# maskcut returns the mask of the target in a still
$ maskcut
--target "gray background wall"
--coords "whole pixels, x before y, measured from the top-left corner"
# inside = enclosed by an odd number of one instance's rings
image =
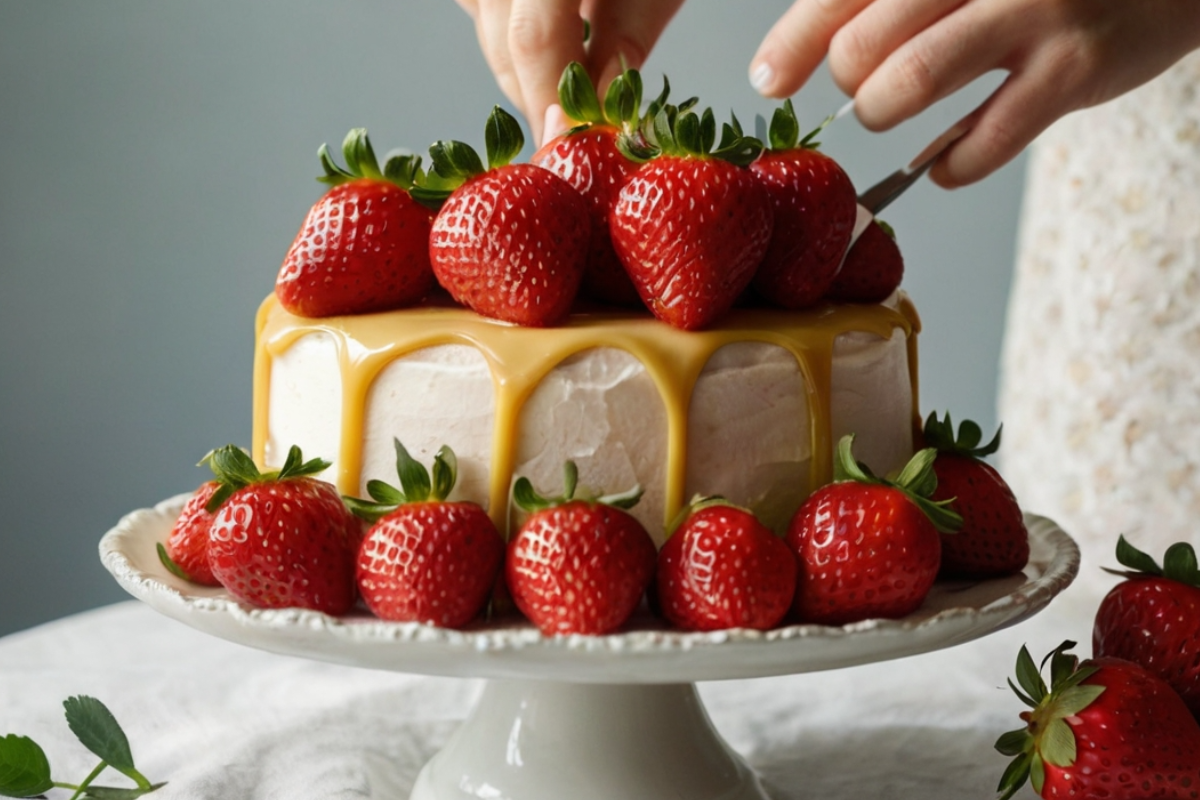
[[[0,635],[124,597],[95,556],[97,540],[123,513],[195,487],[206,475],[193,464],[213,445],[249,442],[253,317],[307,208],[318,195],[316,149],[321,142],[339,143],[349,127],[367,126],[380,152],[401,145],[421,151],[437,138],[457,138],[482,147],[482,124],[492,104],[504,102],[478,51],[469,19],[451,0],[213,0],[162,3],[155,0],[0,1]],[[973,416],[992,429],[997,363],[1022,179],[1019,161],[980,185],[948,194],[923,182],[884,215],[897,229],[908,264],[906,285],[922,311],[922,405]],[[749,89],[745,68],[760,38],[789,3],[779,0],[739,3],[693,0],[681,12],[644,70],[653,93],[669,73],[677,99],[696,94],[723,117],[732,108],[745,123],[775,107]],[[848,117],[824,135],[825,149],[841,161],[861,188],[898,167],[983,95],[979,86],[887,134],[868,134]],[[813,125],[845,101],[823,72],[794,99],[805,123]]]

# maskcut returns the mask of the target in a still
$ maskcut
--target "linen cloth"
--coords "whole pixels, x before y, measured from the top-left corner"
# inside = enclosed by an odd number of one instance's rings
[[[0,734],[29,735],[47,751],[55,779],[78,783],[97,760],[74,739],[63,718],[61,701],[76,693],[95,696],[110,708],[128,735],[138,767],[150,780],[169,783],[152,796],[160,800],[329,800],[345,798],[406,799],[422,765],[434,755],[468,713],[482,682],[372,671],[266,653],[210,637],[132,601],[81,614],[0,639]],[[1039,658],[1067,637],[1080,641],[1079,655],[1089,654],[1091,597],[1068,589],[1040,614],[1027,622],[957,647],[904,659],[826,672],[699,684],[700,692],[716,728],[759,773],[772,800],[860,800],[865,797],[959,800],[991,797],[1007,761],[991,748],[998,734],[1020,726],[1021,705],[1005,685],[1022,642]],[[124,777],[110,770],[99,784],[128,786]]]

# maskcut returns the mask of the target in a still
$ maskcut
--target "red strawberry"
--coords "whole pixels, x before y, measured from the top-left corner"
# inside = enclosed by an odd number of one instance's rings
[[[215,516],[204,508],[220,486],[217,481],[209,481],[199,487],[186,503],[172,528],[165,545],[158,544],[159,560],[174,574],[186,580],[203,585],[216,586],[220,584],[213,575],[209,560],[209,529]]]
[[[1133,661],[1166,681],[1183,699],[1195,717],[1200,720],[1200,573],[1194,548],[1188,543],[1176,543],[1166,550],[1162,568],[1148,555],[1136,549],[1121,536],[1117,545],[1117,560],[1131,571],[1114,573],[1127,578],[1106,595],[1096,614],[1093,632],[1094,656],[1109,656]]]
[[[605,635],[621,626],[638,606],[654,573],[656,554],[654,543],[642,525],[622,508],[631,507],[640,497],[640,491],[590,501],[573,498],[576,484],[575,464],[568,462],[565,469],[565,494],[548,500],[536,494],[527,478],[519,478],[512,493],[518,506],[532,513],[509,543],[505,568],[508,587],[515,605],[546,635],[565,634]]]
[[[874,617],[897,618],[913,612],[921,605],[937,575],[941,552],[940,530],[953,530],[961,521],[957,514],[929,498],[937,481],[932,466],[936,453],[931,447],[918,452],[893,481],[877,478],[851,455],[853,436],[848,434],[839,442],[835,463],[835,482],[818,489],[796,512],[786,534],[786,542],[797,556],[799,568],[793,611],[799,621],[838,625]]]
[[[234,597],[254,606],[269,608],[300,607],[337,615],[347,613],[355,602],[354,556],[362,536],[362,524],[348,511],[333,485],[310,476],[327,469],[330,463],[317,459],[303,462],[299,448],[292,446],[282,470],[261,474],[246,453],[231,444],[213,452],[207,459],[221,485],[206,507],[216,515],[210,530],[210,563],[215,577]]]
[[[572,186],[555,174],[533,164],[509,164],[523,146],[524,137],[516,120],[496,106],[488,120],[486,132],[489,167],[486,171],[474,149],[460,142],[436,142],[430,150],[434,168],[417,194],[421,198],[443,196],[454,187],[433,222],[429,250],[436,278],[456,301],[483,315],[529,327],[557,325],[569,312],[583,275],[590,232],[587,201]]]
[[[452,628],[462,627],[478,615],[490,596],[502,563],[504,543],[490,518],[477,503],[446,501],[456,481],[457,461],[450,447],[442,447],[434,458],[433,479],[396,439],[397,469],[402,489],[371,480],[367,489],[374,502],[347,498],[347,503],[357,515],[373,523],[358,550],[356,576],[360,594],[371,611],[381,618],[396,621],[416,621]]]
[[[850,178],[836,161],[819,151],[813,139],[823,129],[824,124],[799,141],[799,128],[791,103],[788,99],[773,115],[769,132],[770,147],[750,167],[767,191],[773,209],[774,229],[768,250],[754,278],[754,288],[758,294],[773,304],[792,309],[813,305],[828,292],[849,245],[857,215],[857,197]]]
[[[660,550],[655,581],[660,611],[673,625],[688,630],[714,630],[739,627],[767,630],[778,624],[790,608],[795,588],[797,571],[795,557],[784,542],[758,521],[751,512],[714,498],[694,504]]]
[[[1073,798],[1077,800],[1146,800],[1150,798],[1193,800],[1200,796],[1200,727],[1177,694],[1161,679],[1132,662],[1109,657],[1082,662],[1066,652],[1075,644],[1067,641],[1050,655],[1052,683],[1048,688],[1026,648],[1022,648],[1017,661],[1017,685],[1010,684],[1031,711],[1020,714],[1027,726],[1002,735],[995,745],[998,752],[1015,758],[999,782],[1003,800],[1012,797],[1028,778],[1042,798]]]
[[[960,531],[942,536],[942,575],[958,577],[986,577],[1013,573],[1022,570],[1029,559],[1029,540],[1022,513],[1010,488],[996,470],[980,459],[996,452],[1000,444],[1000,429],[988,444],[980,446],[982,434],[978,425],[968,419],[960,424],[957,437],[948,411],[940,422],[932,412],[926,421],[924,431],[925,443],[939,451],[933,466],[937,476],[937,487],[931,498],[937,501],[945,501],[964,518]]]
[[[530,161],[562,177],[584,196],[590,209],[591,235],[581,293],[586,298],[622,305],[640,306],[641,300],[613,247],[608,224],[609,215],[616,202],[620,189],[645,159],[644,142],[638,129],[642,87],[640,75],[636,70],[627,70],[609,85],[602,108],[590,79],[582,66],[575,61],[564,71],[559,87],[560,102],[566,115],[579,124],[544,145]]]
[[[828,292],[828,299],[836,302],[859,303],[878,303],[890,296],[901,283],[904,271],[904,262],[896,242],[894,230],[886,223],[875,218],[851,246]]]
[[[744,166],[760,152],[761,142],[742,136],[736,120],[725,125],[720,145],[712,152],[716,126],[710,109],[701,115],[666,104],[654,117],[654,133],[661,152],[634,174],[622,188],[609,219],[613,246],[651,314],[677,328],[692,330],[708,327],[724,315],[748,286],[770,242],[772,219],[769,202],[761,184]]]
[[[324,145],[319,154],[326,173],[320,180],[333,186],[313,205],[288,252],[277,277],[275,291],[280,303],[293,314],[310,317],[366,313],[413,305],[422,299],[435,284],[427,250],[432,212],[409,195],[420,160],[403,156],[394,157],[381,172],[364,129],[353,129],[346,138],[343,149],[348,171],[334,164]]]

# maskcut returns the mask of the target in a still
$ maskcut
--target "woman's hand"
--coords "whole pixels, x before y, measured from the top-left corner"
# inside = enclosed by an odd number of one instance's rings
[[[640,68],[683,0],[474,0],[455,0],[472,16],[483,53],[503,92],[526,117],[536,143],[542,142],[548,109],[553,120],[557,107],[557,86],[565,66],[572,61],[583,63],[600,92],[622,71],[622,58],[628,67]],[[591,30],[585,43],[585,19]],[[556,125],[551,125],[550,134],[558,133]]]
[[[884,130],[910,118],[989,71],[1002,70],[1009,74],[1001,86],[964,121],[971,129],[946,152],[930,173],[938,184],[951,188],[978,181],[1008,162],[1055,120],[1071,111],[1107,101],[1154,78],[1200,44],[1200,3],[1195,0],[832,0],[797,0],[769,32],[750,65],[751,82],[764,96],[787,97],[799,89],[827,56],[834,81],[855,100],[856,114],[867,129]]]

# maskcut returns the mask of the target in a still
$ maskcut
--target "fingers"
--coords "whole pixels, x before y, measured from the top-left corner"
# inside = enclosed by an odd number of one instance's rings
[[[586,65],[602,97],[608,85],[623,69],[622,60],[627,67],[640,69],[663,32],[682,4],[684,0],[588,0],[584,5],[584,14],[591,22],[591,37],[587,46],[588,55]]]
[[[751,62],[750,69],[750,82],[759,93],[769,97],[786,97],[798,91],[818,67],[825,56],[834,34],[869,4],[871,0],[797,0],[768,32]]]
[[[837,85],[849,95],[854,96],[862,82],[878,68],[897,49],[968,1],[966,0],[874,0],[835,33],[829,44],[829,65],[832,76]]]
[[[1072,90],[1056,79],[1055,71],[1045,59],[1033,63],[1021,71],[1011,73],[1004,83],[966,120],[971,129],[942,155],[930,170],[930,178],[943,188],[955,188],[979,181],[1009,162],[1064,113],[1075,108],[1071,98]]]
[[[877,131],[890,128],[910,118],[986,73],[1004,65],[1013,49],[1013,36],[1021,37],[1021,31],[1011,22],[997,22],[986,27],[978,24],[977,16],[969,5],[942,18],[910,38],[886,55],[882,62],[861,81],[854,90],[856,115],[866,128]]]
[[[531,128],[534,143],[543,139],[542,129],[547,108],[558,101],[557,87],[564,68],[570,61],[584,61],[584,27],[578,0],[510,0],[507,41],[514,76],[519,88],[521,99],[520,105]]]

